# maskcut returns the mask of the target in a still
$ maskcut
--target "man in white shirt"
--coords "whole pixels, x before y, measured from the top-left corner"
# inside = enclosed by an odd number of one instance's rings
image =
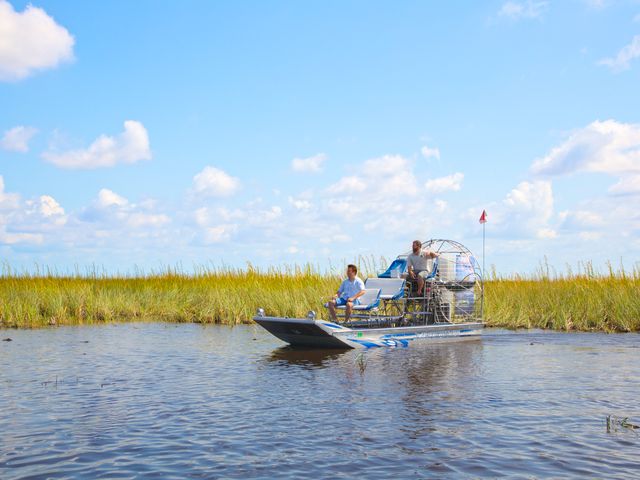
[[[424,287],[424,278],[419,274],[429,270],[427,263],[427,259],[432,259],[438,257],[437,253],[429,251],[421,252],[422,244],[419,240],[414,240],[412,244],[412,253],[407,257],[408,279],[417,283],[418,289],[418,296],[422,295]]]
[[[365,292],[364,282],[357,276],[357,268],[354,264],[349,264],[346,271],[347,277],[341,284],[337,292],[328,303],[328,307],[331,318],[335,321],[337,320],[336,313],[336,307],[345,305],[345,321],[349,320],[354,305],[358,305],[360,303],[359,299]]]

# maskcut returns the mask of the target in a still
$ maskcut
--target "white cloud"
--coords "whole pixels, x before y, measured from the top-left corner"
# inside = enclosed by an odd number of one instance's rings
[[[193,191],[198,194],[206,196],[219,197],[225,197],[233,195],[238,189],[240,185],[239,179],[231,176],[222,170],[212,166],[206,166],[204,169],[193,177]]]
[[[31,200],[23,200],[18,193],[5,193],[4,180],[0,175],[0,244],[10,245],[29,244],[42,244],[46,238],[46,234],[53,232],[66,223],[67,219],[63,208],[52,196],[44,195]]]
[[[512,213],[520,215],[526,220],[533,222],[546,221],[550,218],[553,212],[553,203],[554,205],[551,183],[547,181],[537,181],[533,182],[523,181],[510,191],[504,202]]]
[[[435,147],[431,148],[427,146],[423,146],[421,149],[421,153],[425,159],[434,158],[440,161],[440,153],[439,149]]]
[[[598,64],[609,67],[613,72],[620,72],[629,69],[631,61],[640,56],[640,35],[635,35],[629,44],[626,45],[619,51],[615,57],[606,58],[599,61]]]
[[[608,191],[614,195],[629,195],[640,194],[640,175],[629,175],[622,178],[615,184],[610,187]]]
[[[26,126],[16,126],[4,132],[4,136],[0,141],[0,148],[9,151],[24,153],[28,152],[29,148],[28,144],[31,139],[37,132],[36,128]]]
[[[602,228],[606,225],[602,215],[592,211],[586,210],[577,210],[573,211],[563,211],[558,214],[563,229],[575,231],[578,230],[589,230]]]
[[[0,174],[0,210],[8,210],[13,209],[18,207],[19,202],[20,198],[18,194],[10,193],[5,192],[5,186],[3,177]]]
[[[313,156],[305,158],[294,158],[291,163],[291,167],[293,171],[297,172],[312,173],[321,173],[323,164],[327,158],[326,154],[320,153]]]
[[[231,238],[238,230],[238,225],[234,224],[224,224],[206,228],[204,237],[205,243],[224,243],[228,242]]]
[[[295,209],[300,210],[308,210],[312,208],[312,206],[311,202],[305,199],[298,199],[290,196],[289,198],[288,196],[288,201]]]
[[[449,191],[460,191],[464,177],[463,173],[458,172],[444,177],[442,177],[428,180],[425,184],[427,191],[431,193],[441,193]]]
[[[81,222],[99,223],[105,238],[111,235],[125,237],[129,236],[137,229],[152,229],[162,227],[172,221],[168,215],[154,211],[157,203],[149,199],[138,203],[133,203],[124,197],[104,187],[98,193],[97,197],[90,207],[84,209],[77,215],[77,219]]]
[[[510,19],[510,20],[531,19],[539,18],[544,14],[548,7],[549,3],[548,1],[539,1],[528,0],[524,1],[508,1],[504,3],[498,12],[498,16]]]
[[[74,39],[66,29],[58,24],[42,9],[29,4],[23,12],[16,12],[11,4],[4,0],[0,0],[0,80],[7,81],[16,81],[27,77],[37,71],[55,67],[63,62],[73,60],[73,53]]]
[[[127,219],[127,224],[133,228],[152,227],[159,227],[167,224],[170,222],[170,218],[164,214],[153,214],[141,212],[132,212]]]
[[[124,122],[124,131],[116,137],[101,135],[87,148],[68,151],[59,153],[51,150],[41,154],[45,160],[61,168],[76,169],[90,169],[114,166],[119,163],[130,164],[143,160],[151,159],[151,154],[148,135],[144,125],[138,121],[128,120]]]
[[[354,224],[369,231],[378,230],[386,236],[393,237],[425,232],[430,221],[428,215],[421,214],[422,204],[414,200],[420,191],[412,162],[399,155],[386,155],[381,157],[370,159],[355,167],[356,174],[346,176],[324,190],[322,199],[319,206],[319,217],[314,221],[321,226],[320,235],[330,241],[342,241],[346,233],[339,231],[330,234],[327,225],[336,225],[341,228],[351,228]]]
[[[640,173],[640,125],[620,123],[613,120],[608,120],[603,122],[596,121],[584,128],[576,131],[564,142],[550,151],[546,156],[535,161],[531,169],[534,174],[553,176],[569,174],[577,172],[596,172],[612,174]]]
[[[46,217],[51,217],[59,215],[64,215],[64,210],[58,202],[52,197],[47,195],[44,195],[39,197],[39,209],[42,215]]]
[[[513,239],[517,238],[540,239],[551,239],[557,234],[550,223],[554,212],[554,202],[551,181],[523,181],[510,191],[501,203],[490,203],[486,208],[490,216],[490,227],[496,236]],[[478,208],[471,208],[468,213],[468,220],[477,226],[477,221],[479,214]]]
[[[101,208],[107,208],[113,206],[122,207],[128,205],[128,200],[125,198],[108,189],[104,188],[99,191],[97,201],[97,205]]]
[[[338,182],[333,184],[328,187],[327,191],[332,194],[355,193],[360,193],[366,190],[367,186],[363,179],[359,178],[355,176],[342,177]]]

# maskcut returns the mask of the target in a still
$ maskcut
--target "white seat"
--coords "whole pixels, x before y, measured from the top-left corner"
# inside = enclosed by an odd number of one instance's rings
[[[365,293],[359,298],[360,304],[354,305],[352,309],[357,310],[366,311],[378,307],[380,303],[380,295],[381,291],[378,287],[374,289],[372,288],[369,289],[365,288]],[[336,307],[339,309],[343,309],[347,308],[344,305]],[[328,307],[328,302],[323,306]]]
[[[379,306],[381,293],[381,288],[365,288],[365,293],[359,298],[360,304],[352,306],[354,310],[369,310]]]
[[[406,280],[402,278],[380,278],[373,277],[365,279],[365,287],[372,289],[381,289],[380,299],[384,300],[396,300],[403,297]]]

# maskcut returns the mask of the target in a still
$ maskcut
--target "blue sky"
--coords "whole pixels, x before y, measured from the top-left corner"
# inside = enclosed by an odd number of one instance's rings
[[[581,261],[636,263],[640,249],[640,1],[353,2],[126,2],[0,1],[0,255],[5,263],[18,268],[48,265],[62,270],[96,264],[112,272],[174,264],[278,265],[310,261],[321,266],[338,265],[359,255],[391,258],[407,250],[413,238],[453,238],[481,252],[480,212],[487,209],[487,261],[503,273],[532,271],[545,255],[558,268]]]

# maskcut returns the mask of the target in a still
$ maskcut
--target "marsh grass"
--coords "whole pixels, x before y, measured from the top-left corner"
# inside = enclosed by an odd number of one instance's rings
[[[533,275],[526,277],[520,276],[500,277],[494,273],[485,285],[485,319],[488,325],[512,328],[539,328],[571,331],[640,332],[640,268],[637,264],[630,273],[622,267],[616,270],[609,262],[606,272],[598,272],[591,263],[580,264],[577,270],[568,267],[564,273],[554,272],[545,262]]]
[[[201,270],[192,275],[170,270],[164,272],[130,277],[123,276],[89,275],[60,276],[52,275],[5,275],[0,278],[0,325],[7,327],[36,327],[48,325],[68,325],[126,321],[161,321],[233,324],[244,323],[251,319],[257,307],[261,306],[269,313],[291,316],[305,315],[309,309],[321,310],[323,301],[330,295],[339,279],[339,275],[318,273],[310,266],[285,268],[260,271],[250,266],[244,270],[228,268]]]
[[[0,327],[32,328],[53,325],[71,325],[131,321],[158,321],[233,324],[248,323],[259,306],[268,314],[295,317],[305,316],[310,309],[324,314],[323,304],[336,289],[342,276],[342,270],[321,271],[312,265],[290,266],[261,270],[249,265],[242,269],[228,268],[197,268],[194,273],[186,273],[178,267],[147,273],[137,270],[131,275],[109,275],[93,271],[64,275],[41,269],[33,273],[15,273],[6,268],[0,278]],[[589,263],[559,275],[543,265],[534,275],[501,277],[494,273],[485,285],[485,319],[488,325],[511,328],[541,328],[567,330],[621,332],[640,331],[640,267],[628,272],[621,269],[597,273]],[[358,263],[363,277],[376,272],[385,260],[360,259]]]

